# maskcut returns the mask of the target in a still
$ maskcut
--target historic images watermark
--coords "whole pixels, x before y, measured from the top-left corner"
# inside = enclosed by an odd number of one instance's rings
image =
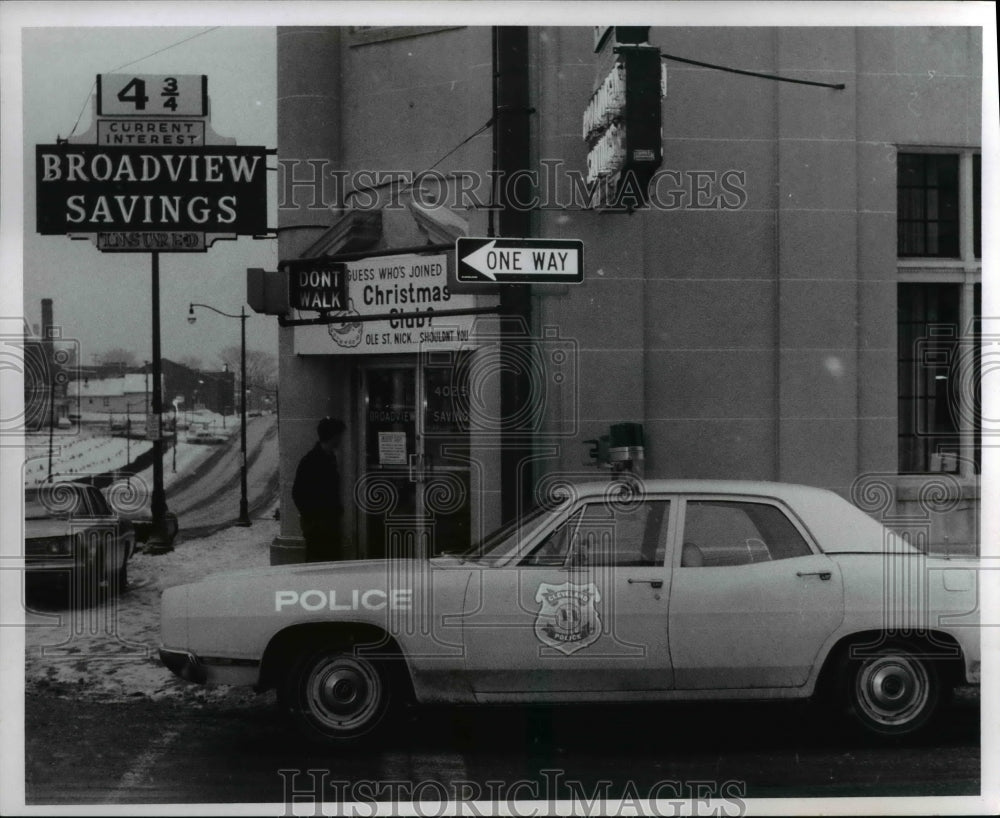
[[[5,401],[0,414],[0,444],[21,448],[25,432],[44,431],[51,434],[55,444],[65,438],[78,435],[75,427],[66,421],[67,408],[78,404],[79,364],[82,356],[79,339],[64,337],[62,327],[56,325],[45,327],[40,335],[31,328],[23,316],[1,316],[0,321],[0,367],[9,375],[20,375],[23,385],[23,403],[13,400]]]
[[[137,534],[131,519],[148,504],[149,486],[141,477],[132,474],[76,472],[26,488],[24,535],[20,552],[2,556],[0,568],[23,574],[22,599],[24,627],[38,632],[29,649],[41,656],[75,662],[85,657],[104,656],[120,659],[145,658],[151,653],[151,645],[130,640],[122,628],[123,604],[118,596],[127,590],[127,562]],[[95,515],[94,503],[98,492],[109,513]]]
[[[408,813],[427,818],[449,815],[476,816],[509,815],[523,817],[561,814],[623,816],[664,816],[687,815],[740,817],[746,814],[746,781],[686,780],[665,779],[642,785],[630,780],[617,787],[608,779],[586,782],[570,777],[562,769],[541,769],[537,779],[522,778],[509,781],[493,779],[482,781],[456,779],[445,782],[433,779],[417,780],[331,779],[329,769],[279,769],[286,816],[348,816],[360,818],[382,814],[401,814],[400,807],[406,805]]]
[[[84,350],[80,340],[66,336],[62,326],[51,324],[32,328],[24,316],[0,317],[0,368],[21,376],[22,402],[10,401],[0,415],[0,445],[23,449],[24,521],[18,547],[8,548],[0,558],[0,570],[21,574],[21,609],[24,627],[44,634],[34,647],[41,655],[72,660],[82,655],[147,656],[150,647],[129,641],[121,632],[119,594],[125,590],[126,569],[121,562],[134,545],[136,534],[132,519],[148,505],[149,487],[143,478],[114,466],[111,450],[101,440],[83,432],[82,415],[91,408],[83,406]],[[120,426],[114,426],[112,412],[105,410],[98,425],[108,431],[108,444],[116,437],[122,453],[127,452],[130,432],[123,414]],[[0,622],[0,627],[21,624],[19,620]]]
[[[351,171],[340,168],[328,159],[278,159],[278,209],[324,210],[345,207],[357,210],[397,210],[405,208],[404,195],[418,206],[429,209],[447,207],[457,210],[480,210],[498,206],[500,201],[517,210],[559,209],[572,211],[593,209],[600,204],[600,184],[588,182],[584,171],[566,167],[562,160],[541,159],[539,171],[524,169],[509,173],[503,171],[457,170],[445,172],[433,169],[423,171],[362,169]],[[748,203],[747,172],[736,169],[658,169],[644,187],[650,208],[658,210],[742,210]],[[622,177],[618,187],[639,189],[639,180]]]

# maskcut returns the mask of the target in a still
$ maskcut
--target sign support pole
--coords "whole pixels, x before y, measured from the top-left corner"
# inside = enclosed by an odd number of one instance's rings
[[[152,443],[153,473],[147,553],[162,554],[172,550],[172,541],[178,529],[177,518],[168,511],[164,488],[164,411],[160,313],[159,252],[204,252],[217,240],[260,235],[267,231],[267,156],[275,152],[260,146],[238,146],[235,139],[222,136],[211,129],[206,75],[98,74],[95,85],[94,114],[91,130],[74,138],[36,145],[36,231],[43,235],[66,235],[76,238],[90,237],[100,252],[138,252],[151,254],[152,401],[147,410],[147,434]],[[111,186],[107,175],[97,172],[77,178],[75,167],[102,167],[110,169],[142,166],[143,174],[116,175]],[[90,222],[69,207],[77,197],[84,201],[90,195],[105,208],[94,207]],[[119,144],[115,135],[145,132],[151,134],[149,142]],[[108,200],[145,200],[147,209],[122,207],[114,214]],[[159,140],[158,133],[178,135],[178,141]],[[207,204],[204,213],[191,208],[198,200]],[[244,431],[243,471],[246,466]],[[174,200],[176,209],[162,202]],[[174,453],[176,462],[176,411]]]
[[[247,462],[247,415],[246,408],[247,386],[246,363],[246,323],[247,315],[243,306],[241,305],[240,317],[241,323],[241,365],[240,402],[241,424],[241,468],[240,472],[241,490],[238,525],[246,527],[251,525],[248,507]]]
[[[155,425],[155,436],[152,443],[153,463],[153,487],[151,499],[152,529],[148,542],[149,553],[163,553],[173,550],[166,528],[166,519],[167,507],[164,488],[163,461],[161,362],[159,276],[159,253],[154,250],[151,254],[152,292],[151,296],[152,308],[151,320],[152,330],[152,411]]]
[[[530,87],[528,70],[529,50],[528,28],[521,26],[498,26],[493,28],[493,127],[495,168],[508,179],[517,178],[518,185],[498,184],[493,204],[498,207],[498,236],[529,236],[531,232],[531,212],[517,203],[531,200],[531,183],[522,170],[530,166],[530,120],[529,115]],[[526,339],[513,339],[506,336],[508,331],[501,331],[500,356],[502,369],[500,403],[502,421],[501,432],[501,520],[507,522],[531,506],[534,486],[532,443],[523,441],[525,430],[518,428],[516,419],[530,409],[529,402],[532,398],[530,376],[523,362]],[[500,292],[500,311],[520,317],[520,326],[530,332],[531,316],[530,286],[525,284],[506,284]]]

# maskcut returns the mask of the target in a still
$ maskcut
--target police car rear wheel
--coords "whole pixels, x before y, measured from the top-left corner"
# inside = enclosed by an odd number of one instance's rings
[[[911,735],[926,727],[938,712],[943,698],[939,671],[935,663],[920,656],[919,651],[903,643],[891,642],[870,655],[854,659],[847,657],[842,670],[842,689],[848,712],[859,726],[870,735],[896,738]]]
[[[388,676],[381,663],[359,654],[349,647],[324,648],[302,656],[288,677],[281,697],[299,727],[310,737],[336,743],[356,740],[371,734],[383,721],[389,709],[391,698]]]

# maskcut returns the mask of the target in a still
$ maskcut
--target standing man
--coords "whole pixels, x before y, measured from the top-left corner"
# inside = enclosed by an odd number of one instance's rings
[[[336,453],[342,439],[345,426],[342,420],[326,417],[319,422],[317,429],[318,442],[301,460],[297,469],[292,492],[294,501],[299,511],[302,531],[306,542],[306,562],[332,561],[342,558],[342,526],[343,508],[337,458]]]

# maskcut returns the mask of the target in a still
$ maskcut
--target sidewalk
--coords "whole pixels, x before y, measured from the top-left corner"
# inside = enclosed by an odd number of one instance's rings
[[[130,562],[128,590],[96,607],[73,613],[69,612],[65,597],[40,593],[29,596],[25,635],[25,691],[112,702],[172,698],[193,702],[228,700],[234,704],[259,698],[248,689],[220,687],[210,688],[181,681],[161,665],[158,657],[160,597],[165,588],[194,581],[214,572],[268,566],[270,544],[278,532],[279,523],[271,518],[256,519],[250,528],[230,527],[206,537],[178,542],[172,552],[157,557],[137,552]]]

